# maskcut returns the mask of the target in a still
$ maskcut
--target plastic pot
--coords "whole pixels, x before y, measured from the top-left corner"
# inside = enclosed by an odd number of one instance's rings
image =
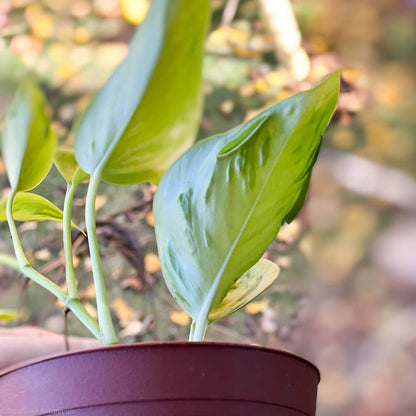
[[[72,415],[77,416],[269,416],[315,416],[316,398],[319,375],[317,368],[305,360],[289,353],[260,347],[236,344],[171,342],[167,343],[136,344],[111,347],[73,353],[46,359],[14,369],[7,370],[0,375],[0,416]]]

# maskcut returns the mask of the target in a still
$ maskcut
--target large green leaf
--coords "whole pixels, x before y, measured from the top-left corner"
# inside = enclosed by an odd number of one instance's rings
[[[336,105],[339,88],[339,73],[334,73],[318,86],[280,102],[249,121],[227,133],[199,142],[183,155],[165,174],[156,193],[154,207],[156,233],[163,274],[170,291],[187,313],[196,319],[201,311],[205,312],[213,309],[221,302],[235,281],[247,270],[257,262],[277,233],[283,221],[288,217],[293,218],[301,208],[313,165],[320,147],[321,137],[328,124]]]
[[[19,192],[16,196],[13,205],[13,219],[17,221],[31,222],[48,220],[58,222],[63,222],[63,212],[51,202],[39,195],[26,192]],[[0,222],[6,221],[6,211],[7,197],[0,200]],[[76,225],[72,223],[75,228],[80,229]]]
[[[240,278],[236,280],[227,293],[222,302],[210,311],[208,318],[209,322],[215,322],[227,316],[243,307],[266,290],[277,278],[280,272],[280,268],[274,263],[265,259],[260,259],[257,263],[245,272]]]
[[[37,85],[32,80],[27,80],[20,85],[6,115],[2,137],[2,152],[9,180],[11,187],[19,191],[30,190],[40,183],[48,173],[53,162],[53,156],[57,141],[54,133],[50,126],[50,121],[45,112],[45,97]]]
[[[123,184],[129,184],[145,181],[158,181],[163,173],[192,143],[196,135],[201,113],[201,74],[204,38],[209,21],[210,9],[208,0],[153,0],[148,15],[131,42],[129,54],[98,93],[82,119],[77,130],[75,146],[77,160],[84,171],[90,174],[102,168],[101,178],[109,182]]]

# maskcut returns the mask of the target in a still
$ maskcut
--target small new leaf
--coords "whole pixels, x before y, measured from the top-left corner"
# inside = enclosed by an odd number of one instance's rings
[[[64,147],[58,147],[58,149],[56,150],[54,162],[58,170],[67,182],[70,184],[74,181],[79,183],[89,178],[89,175],[82,171],[79,167],[78,163],[75,158],[74,150],[72,148]],[[75,178],[75,174],[77,175]]]
[[[220,304],[211,310],[209,314],[208,319],[211,323],[219,320],[229,315],[243,307],[270,287],[279,276],[280,270],[276,264],[266,259],[260,259],[257,263],[248,270],[233,284]]]
[[[46,100],[41,90],[33,81],[27,80],[20,85],[7,112],[4,124],[1,143],[2,151],[7,173],[11,187],[17,191],[27,191],[38,185],[47,175],[52,165],[54,153],[57,142],[56,136],[50,126],[50,121],[45,112]]]
[[[63,222],[63,212],[51,202],[39,195],[26,192],[19,192],[16,196],[13,205],[13,219],[17,221],[28,222],[49,221],[59,222]],[[7,221],[6,216],[6,211],[7,197],[0,200],[0,221],[3,222]],[[82,232],[84,231],[73,223],[71,225]]]

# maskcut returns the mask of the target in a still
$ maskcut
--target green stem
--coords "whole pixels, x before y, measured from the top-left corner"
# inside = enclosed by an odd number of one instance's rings
[[[79,299],[70,299],[66,293],[57,285],[45,276],[34,269],[30,264],[25,255],[21,245],[16,226],[13,219],[12,208],[17,191],[13,189],[8,198],[6,208],[6,215],[11,235],[19,270],[20,270],[22,274],[29,278],[53,294],[66,305],[91,332],[95,336],[100,340],[100,331],[97,323],[85,309],[82,305]]]
[[[100,181],[100,170],[96,170],[91,177],[86,198],[85,217],[92,267],[93,277],[96,294],[98,318],[103,344],[105,345],[118,344],[118,339],[113,324],[107,296],[104,278],[100,256],[97,236],[96,231],[95,208],[95,204],[98,188]]]
[[[190,327],[189,341],[192,341],[193,339],[195,328],[195,322],[193,319]]]
[[[71,232],[71,223],[72,205],[74,194],[76,187],[73,183],[68,183],[67,191],[65,196],[63,214],[63,242],[65,257],[65,261],[66,279],[68,294],[70,298],[74,299],[78,299],[79,297],[76,278],[74,269]]]
[[[4,254],[0,254],[0,264],[16,270],[19,271],[20,271],[19,265],[16,259],[16,257],[10,255]]]
[[[223,265],[208,293],[202,304],[201,308],[195,321],[195,328],[193,334],[192,341],[203,341],[204,339],[209,322],[208,318],[209,314],[215,294],[222,276],[225,266]]]
[[[33,270],[29,262],[26,257],[20,242],[16,226],[13,219],[12,208],[17,191],[13,189],[8,198],[6,208],[6,215],[7,219],[18,264],[21,272],[52,293],[59,299],[65,303],[66,299],[66,293],[61,288],[37,271]]]
[[[233,245],[215,278],[213,283],[210,289],[203,302],[195,323],[195,329],[192,341],[203,341],[209,322],[208,318],[210,310],[211,310],[213,301],[230,258],[232,254],[237,243],[238,239],[233,243]]]
[[[72,298],[67,300],[66,305],[74,314],[81,322],[97,339],[101,341],[101,334],[99,326],[97,322],[90,314],[85,308],[79,299]]]
[[[199,342],[204,340],[204,339],[208,325],[208,317],[209,309],[208,311],[202,310],[198,316],[197,320],[195,322],[195,327],[193,332],[191,341]]]

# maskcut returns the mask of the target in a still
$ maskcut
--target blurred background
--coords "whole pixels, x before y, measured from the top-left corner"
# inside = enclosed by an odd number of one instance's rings
[[[306,205],[297,220],[283,227],[265,255],[279,264],[283,271],[277,282],[265,294],[239,312],[213,326],[208,333],[208,340],[255,343],[296,352],[314,362],[322,371],[317,414],[321,416],[407,416],[416,415],[416,301],[416,0],[227,0],[213,0],[213,22],[207,39],[204,72],[205,108],[199,138],[226,131],[266,107],[312,85],[337,68],[342,70],[342,90],[337,112],[324,137],[321,155],[316,165]],[[74,119],[125,56],[132,33],[148,12],[149,0],[0,0],[0,120],[3,116],[19,81],[28,75],[36,78],[47,94],[55,128],[62,142],[71,144],[71,127]],[[155,187],[150,184],[119,187],[103,184],[97,201],[99,234],[113,314],[123,342],[186,339],[189,320],[173,301],[162,281],[153,230],[151,205]],[[13,270],[0,266],[0,309],[9,309],[11,316],[0,321],[0,326],[35,325],[63,334],[65,323],[62,308],[50,294],[26,281]],[[34,265],[60,284],[64,284],[63,258],[60,227],[51,223],[27,223],[18,225],[22,240]],[[87,248],[82,235],[73,235],[83,303],[92,313],[96,313]],[[54,170],[35,191],[61,206],[66,186]],[[85,187],[80,187],[75,201],[74,218],[82,225]],[[0,224],[0,253],[13,253],[5,223]],[[68,331],[76,335],[88,335],[72,316],[68,316]],[[8,182],[0,158],[0,198],[8,194]]]

